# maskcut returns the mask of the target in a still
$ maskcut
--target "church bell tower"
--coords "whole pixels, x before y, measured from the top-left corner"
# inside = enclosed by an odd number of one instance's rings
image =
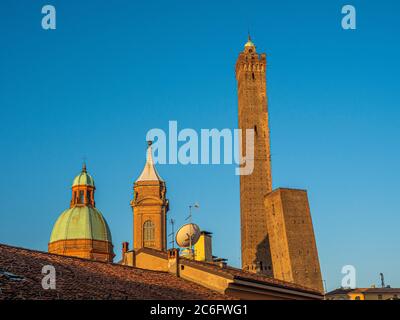
[[[166,217],[169,207],[169,203],[166,197],[166,185],[164,180],[158,174],[155,167],[152,155],[152,142],[149,140],[147,149],[146,164],[141,174],[134,184],[133,190],[135,195],[131,202],[131,206],[133,210],[134,227],[133,228],[133,237],[134,251],[144,247],[151,248],[163,251],[167,250]]]

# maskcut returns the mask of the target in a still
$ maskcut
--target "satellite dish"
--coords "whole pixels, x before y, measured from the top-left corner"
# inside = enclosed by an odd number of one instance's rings
[[[177,232],[176,235],[176,240],[177,244],[181,247],[188,247],[191,245],[193,245],[199,240],[201,232],[199,226],[193,223],[183,225]]]

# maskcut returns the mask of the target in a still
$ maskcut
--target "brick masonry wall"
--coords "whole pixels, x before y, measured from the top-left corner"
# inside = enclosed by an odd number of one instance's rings
[[[79,257],[83,258],[96,260],[108,262],[112,262],[114,257],[113,248],[112,243],[105,241],[85,239],[69,239],[67,240],[61,240],[53,242],[48,244],[48,251],[51,253],[69,256]]]
[[[254,46],[246,49],[239,56],[236,65],[236,76],[238,87],[239,128],[242,129],[242,154],[245,155],[246,147],[245,129],[253,129],[255,133],[254,160],[254,169],[251,175],[241,175],[240,180],[241,229],[242,257],[242,268],[252,272],[259,272],[268,275],[272,275],[272,267],[267,232],[267,223],[264,205],[264,197],[272,190],[270,156],[267,100],[266,85],[266,54],[256,54]]]
[[[165,251],[167,246],[166,233],[166,215],[168,208],[168,202],[165,197],[166,191],[165,183],[157,181],[145,181],[141,182],[135,182],[134,189],[135,198],[132,200],[131,205],[133,209],[133,221],[134,219],[133,227],[134,249],[136,250],[144,247],[143,236],[143,224],[148,220],[152,221],[154,225],[154,233],[155,235],[154,240],[151,244],[147,244],[148,247],[163,251]]]
[[[306,190],[284,189],[277,189],[268,195],[265,200],[265,205],[269,223],[268,227],[272,256],[273,269],[275,278],[292,282],[323,292],[323,287],[319,261],[314,232]]]

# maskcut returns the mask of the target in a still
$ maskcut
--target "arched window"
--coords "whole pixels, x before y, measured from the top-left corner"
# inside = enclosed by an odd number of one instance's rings
[[[143,227],[143,235],[144,247],[150,247],[154,246],[155,231],[155,227],[153,222],[150,220],[148,220],[144,222]]]

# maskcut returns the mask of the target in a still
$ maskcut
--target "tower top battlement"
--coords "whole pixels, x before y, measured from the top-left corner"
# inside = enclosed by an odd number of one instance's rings
[[[256,71],[261,72],[265,72],[267,63],[266,58],[266,54],[262,53],[260,54],[256,52],[256,48],[254,44],[251,40],[250,35],[248,40],[244,47],[244,50],[240,52],[239,56],[237,60],[235,68],[236,74],[236,79],[239,80],[238,77],[240,77],[242,71],[249,71],[253,72]]]

